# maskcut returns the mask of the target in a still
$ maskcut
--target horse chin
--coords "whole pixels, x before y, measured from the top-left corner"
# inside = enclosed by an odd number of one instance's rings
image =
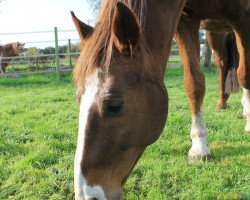
[[[85,185],[88,189],[84,191],[85,197],[92,197],[87,199],[95,198],[100,199],[99,197],[102,195],[103,199],[114,200],[121,199],[123,194],[123,188],[130,173],[137,162],[141,156],[145,148],[129,148],[122,153],[122,155],[114,159],[116,161],[107,165],[103,164],[98,166],[94,166],[85,171],[83,168],[83,172],[85,181]]]

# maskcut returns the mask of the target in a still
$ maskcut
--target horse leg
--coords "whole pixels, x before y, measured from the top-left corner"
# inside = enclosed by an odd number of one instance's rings
[[[1,70],[3,73],[4,74],[5,74],[7,66],[9,65],[5,63],[1,65]]]
[[[247,123],[245,129],[246,133],[250,133],[250,40],[249,36],[250,34],[249,29],[242,29],[238,26],[241,24],[237,24],[235,28],[235,32],[237,45],[240,56],[240,60],[239,65],[237,72],[239,83],[240,85],[243,89],[243,96],[241,102],[243,106],[243,115],[245,116]],[[242,25],[246,27],[247,24]],[[249,20],[248,23],[249,25]]]
[[[226,93],[225,87],[227,72],[227,64],[228,60],[227,53],[225,37],[224,33],[220,32],[214,32],[206,31],[206,37],[210,47],[212,48],[215,54],[215,58],[217,67],[219,72],[220,81],[220,85],[219,98],[217,105],[217,109],[225,109],[227,106],[227,100],[230,94]]]
[[[1,63],[0,64],[0,72],[3,76],[4,75],[4,71],[3,71]]]
[[[3,66],[2,61],[2,53],[0,56],[0,73],[3,74],[4,74],[4,72],[2,68],[2,64]]]
[[[175,38],[179,47],[181,51],[182,60],[184,65],[184,83],[192,115],[192,125],[190,134],[192,141],[192,146],[188,153],[190,160],[197,159],[204,159],[206,158],[211,154],[207,146],[207,131],[205,123],[203,118],[202,105],[205,93],[205,78],[200,68],[199,55],[199,37],[198,33],[200,21],[198,21],[191,19],[186,16],[182,16],[178,26],[177,33],[175,34]]]

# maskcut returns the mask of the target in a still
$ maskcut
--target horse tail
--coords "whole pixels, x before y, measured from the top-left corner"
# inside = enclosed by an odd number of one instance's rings
[[[235,36],[233,32],[226,34],[226,44],[228,61],[226,69],[225,91],[225,93],[229,94],[232,93],[237,93],[239,90],[239,84],[237,76],[237,70],[239,63],[239,54],[237,48]]]

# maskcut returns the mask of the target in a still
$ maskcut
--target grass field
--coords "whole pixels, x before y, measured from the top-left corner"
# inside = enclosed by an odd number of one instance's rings
[[[30,61],[25,60],[19,63],[18,62],[18,61],[13,60],[16,62],[14,63],[10,63],[10,65],[6,68],[6,72],[9,73],[35,71],[45,71],[49,69],[53,69],[56,70],[54,58],[51,58],[44,61],[38,61],[40,60],[38,59],[42,57],[37,57],[39,58],[34,58],[34,60]],[[69,58],[61,58],[59,63],[60,65],[60,67],[66,66],[70,66]],[[73,67],[76,63],[76,59],[77,60],[75,56],[73,57],[72,55],[72,65]]]
[[[202,200],[224,199],[229,200],[238,199],[245,200],[250,199],[250,136],[244,133],[245,120],[241,119],[242,109],[240,102],[241,93],[232,95],[229,99],[229,109],[216,112],[215,107],[218,97],[218,76],[215,69],[206,72],[207,93],[204,102],[205,117],[209,131],[209,145],[213,158],[209,161],[204,163],[188,164],[187,153],[191,145],[189,134],[191,120],[189,108],[183,85],[182,68],[176,69],[168,69],[165,80],[168,89],[170,100],[169,116],[163,133],[158,141],[147,149],[132,172],[125,187],[124,200],[155,200],[176,199],[191,200],[195,199]],[[10,79],[0,78],[0,200],[10,199],[45,200],[64,200],[73,198],[73,161],[76,144],[78,117],[78,105],[75,99],[75,89],[70,76],[65,76],[62,81],[57,81],[55,75],[40,76],[36,76]]]

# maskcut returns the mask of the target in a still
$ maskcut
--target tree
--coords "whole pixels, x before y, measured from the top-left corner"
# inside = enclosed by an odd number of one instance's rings
[[[96,14],[101,4],[101,0],[88,0],[89,3],[91,8],[95,14]]]
[[[79,53],[80,51],[80,43],[74,43],[76,44],[71,44],[71,53]],[[67,52],[67,54],[69,50],[68,48]]]
[[[55,52],[55,48],[50,46],[43,49],[40,49],[40,52],[43,54],[54,54]]]
[[[61,45],[63,46],[58,46],[58,50],[59,54],[64,54],[64,55],[59,55],[60,58],[65,58],[65,53],[66,54],[68,49],[68,45]]]
[[[36,55],[41,55],[41,54],[38,48],[34,47],[32,47],[28,48],[25,52],[25,55],[31,56]]]
[[[43,56],[42,53],[43,55],[42,49],[39,49],[35,47],[29,47],[25,53],[26,57],[27,55],[26,59],[29,70],[34,71],[44,70],[49,68],[52,64],[51,65],[52,61],[54,64],[54,57],[51,61],[50,58],[47,56]]]

